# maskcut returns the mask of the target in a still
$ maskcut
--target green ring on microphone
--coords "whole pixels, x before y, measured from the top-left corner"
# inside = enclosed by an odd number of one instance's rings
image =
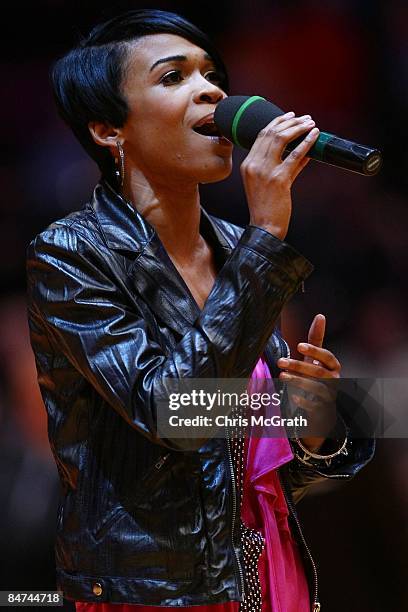
[[[232,125],[232,137],[234,144],[239,145],[237,146],[242,146],[239,141],[237,137],[237,132],[239,124],[240,118],[241,120],[242,115],[248,107],[256,101],[261,100],[265,101],[265,98],[258,96],[252,96],[244,102],[238,110],[234,118]]]
[[[315,158],[315,160],[318,155],[317,159],[322,160],[323,160],[324,151],[327,143],[329,141],[336,136],[332,135],[334,134],[324,132],[320,132],[318,139],[315,143],[313,149],[314,147]]]

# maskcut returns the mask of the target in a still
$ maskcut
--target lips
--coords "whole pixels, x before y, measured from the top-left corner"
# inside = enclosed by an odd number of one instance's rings
[[[214,122],[214,113],[210,113],[212,114],[207,115],[202,118],[194,125],[192,129],[197,133],[203,136],[212,137],[222,137],[222,135],[217,127]]]

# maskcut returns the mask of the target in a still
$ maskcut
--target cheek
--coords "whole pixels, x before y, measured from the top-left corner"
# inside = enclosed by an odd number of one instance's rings
[[[133,113],[133,118],[134,125],[138,125],[144,132],[156,137],[165,138],[167,134],[171,133],[173,137],[177,134],[181,135],[181,127],[182,129],[186,110],[183,100],[179,100],[176,96],[164,95],[163,94],[150,97],[143,102],[140,108],[141,112],[137,113]]]
[[[134,112],[129,118],[128,125],[130,129],[127,135],[128,145],[133,151],[135,163],[142,161],[150,167],[171,163],[171,159],[180,162],[186,153],[185,146],[186,129],[184,124],[185,118],[184,108],[168,99],[143,102],[143,112]]]

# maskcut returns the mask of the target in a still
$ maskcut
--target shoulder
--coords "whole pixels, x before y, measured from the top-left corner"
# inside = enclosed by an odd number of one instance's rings
[[[88,202],[82,209],[71,213],[64,217],[54,221],[32,239],[28,246],[27,253],[28,258],[45,249],[54,248],[58,250],[78,252],[88,246],[92,248],[99,242],[103,244],[103,235],[98,226],[98,221],[91,206]]]

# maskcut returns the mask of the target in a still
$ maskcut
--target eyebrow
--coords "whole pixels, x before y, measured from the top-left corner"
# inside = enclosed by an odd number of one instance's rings
[[[156,61],[151,67],[149,72],[153,71],[153,70],[156,66],[161,64],[164,63],[172,61],[187,61],[187,57],[183,55],[173,55],[175,56],[170,56],[162,58]],[[206,53],[205,52],[204,58],[205,60],[213,62],[213,59]]]

